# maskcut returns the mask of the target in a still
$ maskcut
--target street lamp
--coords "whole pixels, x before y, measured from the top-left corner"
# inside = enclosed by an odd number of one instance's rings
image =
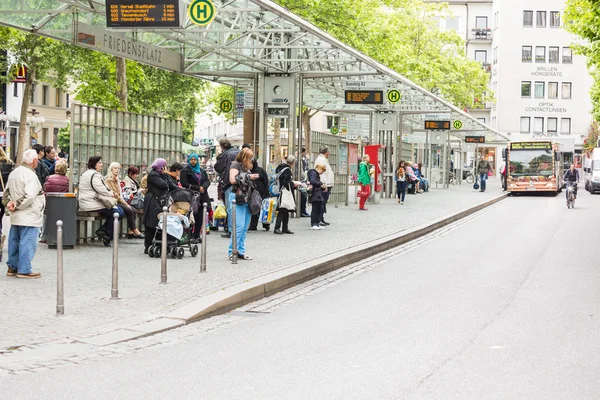
[[[27,116],[26,123],[29,127],[31,140],[38,140],[39,136],[39,132],[41,131],[42,124],[45,123],[45,118],[41,116],[36,116],[40,113],[35,110],[37,109],[33,109],[28,112],[32,116]]]
[[[7,142],[7,132],[6,132],[11,122],[15,122],[17,121],[17,117],[12,115],[7,115],[1,108],[0,111],[0,147],[5,147]]]

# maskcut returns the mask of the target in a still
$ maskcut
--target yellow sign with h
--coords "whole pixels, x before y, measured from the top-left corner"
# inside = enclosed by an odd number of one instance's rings
[[[214,5],[211,0],[195,0],[190,3],[188,10],[188,15],[192,23],[201,26],[205,26],[211,23],[214,19],[216,15],[216,9]]]

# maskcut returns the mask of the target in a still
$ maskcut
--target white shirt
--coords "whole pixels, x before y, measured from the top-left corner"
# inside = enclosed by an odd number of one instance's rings
[[[324,155],[320,154],[316,159],[314,165],[322,165],[326,167],[325,172],[321,176],[321,181],[329,188],[334,187],[334,174],[332,169],[327,159]]]

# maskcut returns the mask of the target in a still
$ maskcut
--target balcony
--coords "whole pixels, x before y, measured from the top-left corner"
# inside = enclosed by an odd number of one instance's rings
[[[472,31],[471,40],[480,41],[491,41],[492,39],[492,32],[490,28],[474,28],[476,29],[472,29]]]

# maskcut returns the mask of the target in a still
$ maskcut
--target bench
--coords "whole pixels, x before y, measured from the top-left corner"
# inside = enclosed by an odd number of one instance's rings
[[[78,245],[86,244],[90,241],[94,241],[98,239],[95,233],[98,228],[104,223],[104,217],[97,212],[93,212],[77,211],[76,221],[77,231],[76,235]],[[136,210],[136,227],[142,232],[144,231],[142,222],[143,210]],[[123,237],[128,231],[126,218],[123,218],[120,222],[118,236]]]
[[[411,179],[407,177],[407,194],[416,194],[416,184],[414,184],[418,181],[414,180],[411,180]]]

